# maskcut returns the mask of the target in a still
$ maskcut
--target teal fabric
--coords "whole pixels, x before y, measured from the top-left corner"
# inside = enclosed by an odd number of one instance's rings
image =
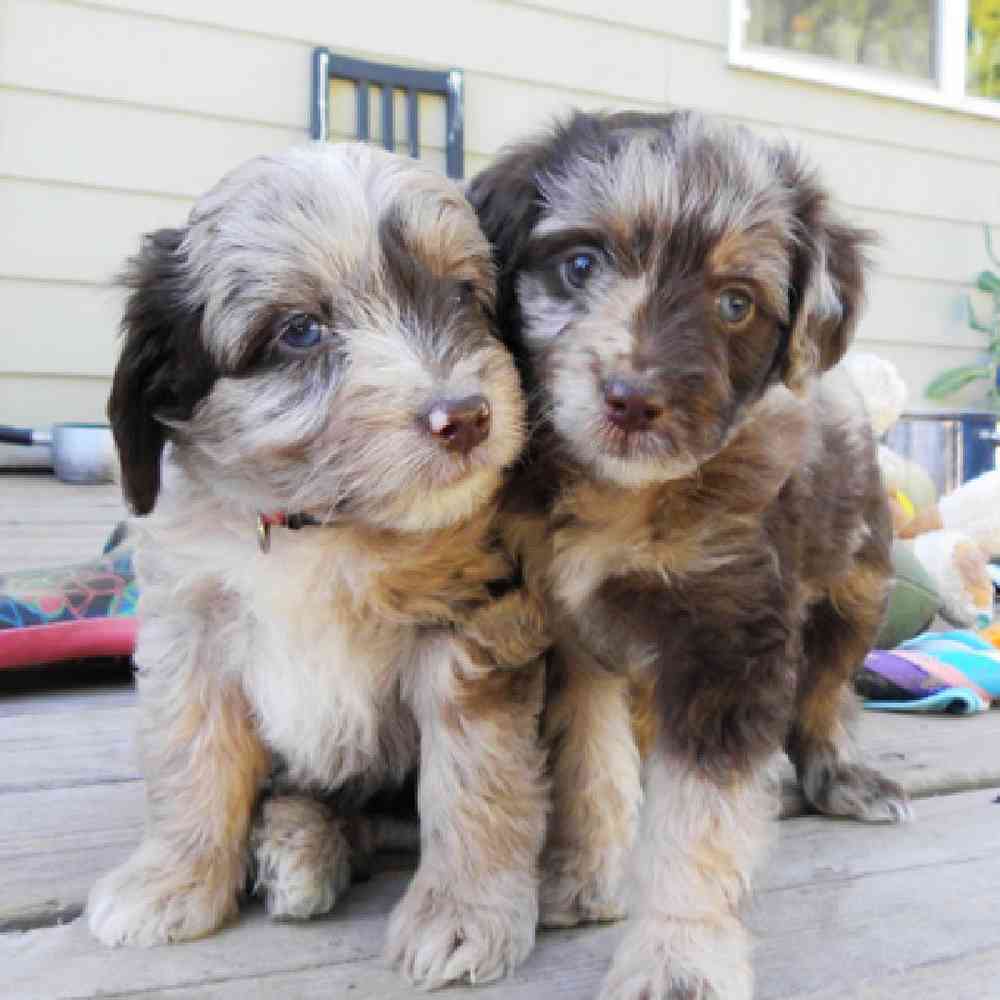
[[[971,681],[985,690],[995,699],[1000,698],[1000,651],[974,632],[955,630],[951,631],[926,633],[900,644],[900,648],[920,651],[936,658],[960,671]]]
[[[890,701],[868,700],[864,702],[864,709],[909,712],[944,712],[960,715],[970,715],[985,711],[990,707],[975,692],[967,688],[953,687],[923,698],[904,701]]]

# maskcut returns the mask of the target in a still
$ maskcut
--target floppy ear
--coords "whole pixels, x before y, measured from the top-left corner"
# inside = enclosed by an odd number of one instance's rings
[[[188,301],[186,260],[182,248],[185,229],[164,229],[144,237],[139,254],[130,260],[121,281],[129,290],[121,325],[124,342],[114,376],[108,404],[108,414],[120,458],[125,496],[137,514],[146,514],[153,508],[160,485],[160,459],[168,432],[163,420],[189,419],[196,399],[204,396],[216,375],[200,340],[201,310]]]
[[[546,150],[542,143],[526,143],[503,152],[495,162],[472,179],[466,189],[466,196],[476,211],[485,236],[492,246],[497,269],[497,315],[503,339],[511,346],[511,339],[517,340],[520,328],[520,317],[516,294],[516,275],[529,237],[541,214],[540,194],[537,177]]]
[[[792,389],[801,387],[813,374],[833,368],[850,346],[865,298],[866,271],[869,263],[866,252],[876,239],[874,232],[854,227],[843,220],[831,209],[829,195],[795,153],[786,149],[779,151],[779,170],[792,191],[798,232],[793,257],[791,296],[791,334],[785,380]]]

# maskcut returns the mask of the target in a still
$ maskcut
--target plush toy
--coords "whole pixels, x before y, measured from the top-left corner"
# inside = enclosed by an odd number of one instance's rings
[[[942,598],[942,614],[954,624],[983,627],[991,621],[994,608],[994,586],[989,564],[990,558],[1000,556],[1000,471],[991,471],[966,482],[936,502],[916,509],[911,519],[896,528],[899,538],[913,540],[915,554],[938,582]]]
[[[884,445],[878,447],[878,459],[893,516],[894,532],[901,537],[911,537],[920,532],[915,530],[911,535],[904,534],[904,529],[911,525],[915,528],[927,520],[938,521],[940,516],[937,510],[937,491],[931,476],[919,463],[905,458]],[[928,523],[920,530],[928,530],[941,524]]]
[[[994,596],[993,583],[988,570],[988,560],[977,544],[961,532],[941,529],[917,535],[913,540],[915,556],[936,582],[941,599],[941,614],[952,623],[965,627],[983,628],[992,621]]]
[[[941,607],[941,597],[936,584],[915,553],[913,542],[896,539],[892,547],[893,581],[887,612],[874,645],[879,649],[891,649],[930,627]]]
[[[901,537],[914,537],[926,531],[944,529],[960,532],[977,544],[987,558],[1000,557],[1000,470],[994,470],[983,474],[964,483],[934,504],[927,506],[915,517],[912,524],[904,526]]]
[[[966,483],[947,496],[939,499],[932,479],[923,467],[880,445],[879,458],[897,537],[893,552],[896,581],[890,600],[890,612],[877,645],[885,649],[926,629],[937,612],[955,625],[985,627],[993,617],[993,585],[988,563],[990,555],[1000,555],[1000,472],[991,472]],[[855,352],[841,363],[857,390],[877,435],[883,435],[901,415],[906,398],[906,388],[893,365],[874,355]],[[932,608],[936,593],[939,604]]]
[[[981,632],[982,637],[1000,650],[1000,621],[988,627]]]
[[[881,438],[898,420],[904,411],[907,395],[907,387],[894,365],[873,354],[862,352],[850,352],[837,366],[848,375],[858,394],[877,438]]]

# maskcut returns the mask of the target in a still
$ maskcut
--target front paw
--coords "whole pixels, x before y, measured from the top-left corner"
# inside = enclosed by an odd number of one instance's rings
[[[415,984],[426,989],[433,989],[453,982],[486,983],[507,975],[528,956],[534,944],[537,904],[534,892],[506,892],[507,886],[500,887],[487,899],[482,893],[476,902],[458,899],[450,890],[422,878],[419,872],[391,916],[385,956]]]
[[[824,764],[812,766],[803,776],[802,785],[807,798],[816,809],[824,814],[855,819],[863,822],[896,824],[912,820],[913,814],[908,798],[901,786],[866,765],[839,763]]]
[[[749,960],[749,947],[745,930],[735,921],[719,926],[708,923],[647,917],[636,923],[619,946],[600,994],[600,1000],[752,1000],[753,980]]]
[[[351,847],[340,825],[325,804],[304,796],[275,796],[264,802],[251,836],[251,850],[255,872],[254,893],[263,897],[268,914],[278,920],[300,920],[328,913],[350,885],[352,873]]]
[[[540,893],[540,924],[547,928],[569,927],[584,923],[617,921],[627,916],[627,909],[624,899],[624,858],[603,861],[595,868],[581,863],[582,852],[554,852],[545,858]]]
[[[91,890],[86,911],[90,930],[99,941],[110,946],[128,945],[147,946],[194,939],[209,935],[238,912],[235,885],[230,873],[214,870],[210,864],[195,865],[172,859],[146,845],[125,864],[102,878]]]

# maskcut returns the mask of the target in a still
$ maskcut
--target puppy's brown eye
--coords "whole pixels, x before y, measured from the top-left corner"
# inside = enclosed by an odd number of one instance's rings
[[[719,315],[726,324],[734,326],[742,325],[749,321],[755,311],[755,303],[749,294],[741,289],[732,288],[723,290],[720,294],[717,301]]]
[[[577,290],[582,289],[598,270],[599,260],[597,253],[589,251],[576,251],[565,260],[561,267],[562,275],[567,285],[572,289]]]
[[[456,296],[456,304],[462,306],[478,304],[477,290],[474,282],[470,281],[461,281],[458,286],[458,290]]]
[[[280,340],[282,345],[297,350],[306,350],[316,347],[321,343],[328,332],[328,328],[317,318],[304,314],[295,314],[289,318],[282,329]]]

